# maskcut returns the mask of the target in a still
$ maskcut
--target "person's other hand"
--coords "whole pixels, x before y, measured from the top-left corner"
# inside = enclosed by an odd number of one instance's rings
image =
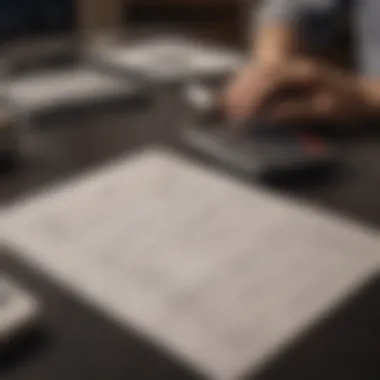
[[[271,120],[281,123],[303,123],[312,122],[335,123],[347,123],[351,124],[357,121],[370,116],[373,111],[374,98],[363,81],[353,74],[316,62],[297,60],[279,65],[260,67],[251,66],[241,72],[228,89],[224,98],[224,102],[228,116],[234,119],[242,119],[265,113],[265,116]],[[299,91],[300,96],[278,96],[295,90]]]

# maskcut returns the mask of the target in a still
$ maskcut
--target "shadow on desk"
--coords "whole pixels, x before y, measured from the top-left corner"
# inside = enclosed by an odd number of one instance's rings
[[[49,348],[50,341],[47,332],[43,326],[37,326],[29,331],[25,332],[22,337],[5,345],[1,351],[0,349],[0,379],[8,371],[15,367],[17,365],[21,365],[25,361],[33,360],[35,356],[45,348]]]
[[[376,380],[380,379],[380,304],[379,300],[380,294],[380,273],[368,281],[361,289],[348,299],[330,315],[296,340],[291,346],[286,348],[283,353],[267,364],[257,373],[253,376],[247,376],[248,380],[277,380],[282,379],[301,380]]]

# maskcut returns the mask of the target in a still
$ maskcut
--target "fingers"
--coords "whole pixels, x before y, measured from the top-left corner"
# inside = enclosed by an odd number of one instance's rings
[[[300,124],[310,122],[321,122],[334,119],[338,116],[337,114],[338,110],[333,97],[327,94],[319,94],[312,97],[305,97],[300,99],[285,101],[273,108],[269,114],[270,119],[281,124]]]
[[[227,114],[230,118],[237,120],[243,120],[248,117],[259,114],[272,102],[277,98],[282,96],[286,96],[288,90],[292,88],[299,88],[306,89],[315,86],[319,80],[320,74],[316,66],[305,62],[297,62],[295,63],[288,63],[281,66],[253,67],[248,68],[241,72],[227,91],[224,101]],[[280,94],[285,92],[285,95]]]
[[[247,67],[238,74],[232,81],[232,82],[223,95],[223,103],[228,117],[235,120],[243,120],[250,112],[251,105],[260,84],[259,73],[260,69],[253,67]]]
[[[296,93],[308,91],[318,83],[318,78],[317,73],[311,65],[301,62],[300,64],[299,62],[280,67],[276,72],[267,72],[266,77],[262,80],[255,93],[251,105],[251,112],[254,114],[259,114],[277,102],[292,98]]]

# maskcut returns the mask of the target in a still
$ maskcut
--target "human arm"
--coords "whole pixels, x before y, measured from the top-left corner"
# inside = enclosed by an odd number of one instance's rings
[[[251,107],[255,107],[255,102],[265,82],[271,79],[272,72],[282,71],[282,67],[294,60],[308,57],[307,48],[312,50],[320,35],[319,30],[314,30],[309,19],[311,15],[333,15],[332,11],[337,4],[337,0],[268,0],[263,2],[262,7],[258,8],[257,16],[253,17],[249,58],[244,68],[239,71],[231,80],[224,94],[224,102],[227,115],[235,120],[247,117],[251,112]],[[328,37],[324,42],[330,42]],[[330,19],[330,23],[335,21]]]

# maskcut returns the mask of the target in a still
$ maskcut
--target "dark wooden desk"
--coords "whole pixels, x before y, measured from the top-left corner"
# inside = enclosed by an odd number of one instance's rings
[[[44,324],[47,337],[39,347],[12,358],[0,358],[0,380],[142,380],[199,379],[184,367],[130,332],[123,330],[106,320],[99,311],[77,299],[77,297],[56,285],[53,280],[38,274],[3,250],[0,255],[0,268],[15,275],[23,283],[40,296],[46,306]],[[19,196],[38,191],[49,185],[80,173],[104,162],[109,158],[130,152],[134,148],[150,142],[159,142],[172,145],[189,154],[188,150],[180,145],[176,136],[179,123],[186,117],[187,111],[175,90],[165,90],[147,110],[136,109],[131,115],[124,111],[113,111],[67,123],[66,127],[32,132],[26,138],[34,146],[21,168],[12,175],[0,175],[0,200],[5,204]],[[380,352],[380,306],[378,299],[380,292],[380,282],[376,279],[354,300],[343,308],[331,319],[318,326],[303,337],[288,351],[265,369],[256,379],[327,379],[378,380],[380,376],[380,365],[378,359]],[[380,227],[380,142],[373,138],[369,137],[342,142],[340,146],[342,161],[346,169],[339,178],[333,181],[285,191],[296,197],[305,198],[323,207],[369,225]]]

